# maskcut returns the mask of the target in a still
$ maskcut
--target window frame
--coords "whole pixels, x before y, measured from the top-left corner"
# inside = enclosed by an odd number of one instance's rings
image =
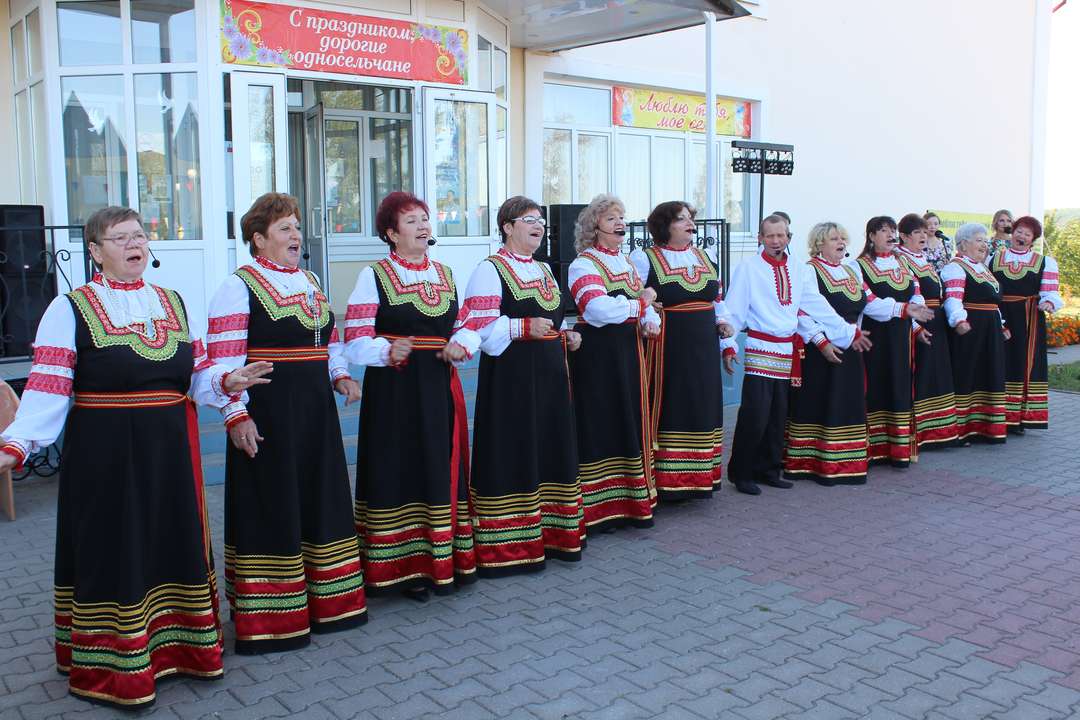
[[[136,129],[135,76],[189,73],[195,76],[199,114],[199,193],[202,228],[200,237],[164,240],[171,249],[201,248],[216,235],[212,214],[206,210],[215,206],[210,183],[204,179],[211,168],[212,136],[216,126],[211,119],[211,108],[217,107],[210,98],[206,62],[208,47],[204,26],[208,6],[198,0],[193,1],[195,59],[187,62],[133,63],[133,49],[131,0],[121,0],[121,24],[122,62],[118,64],[86,65],[64,65],[60,64],[57,2],[41,2],[38,7],[49,10],[42,18],[43,52],[45,56],[44,66],[53,72],[50,84],[55,84],[55,104],[50,109],[50,116],[57,118],[49,131],[60,149],[55,160],[50,162],[51,174],[60,173],[50,180],[53,198],[57,203],[53,214],[70,223],[62,117],[64,102],[60,86],[65,79],[77,77],[116,76],[122,77],[127,156],[127,194],[129,205],[141,212],[139,201],[138,139]],[[80,238],[68,238],[72,244],[81,245]]]

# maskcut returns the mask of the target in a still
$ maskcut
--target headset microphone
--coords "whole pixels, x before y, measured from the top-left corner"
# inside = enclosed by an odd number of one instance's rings
[[[427,244],[429,246],[433,246],[437,243],[436,239],[432,237],[428,239]]]
[[[161,267],[161,262],[156,257],[152,249],[148,243],[147,248],[150,255],[153,259],[150,265],[155,269]]]
[[[698,234],[698,231],[696,227],[692,228],[688,231],[692,234]]]

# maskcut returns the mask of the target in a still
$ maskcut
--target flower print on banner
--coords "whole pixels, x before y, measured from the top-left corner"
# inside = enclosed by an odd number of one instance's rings
[[[276,49],[267,46],[262,39],[263,20],[259,12],[251,8],[244,9],[234,17],[231,0],[224,0],[221,6],[222,15],[221,30],[221,51],[223,60],[228,63],[249,64],[271,67],[287,67],[290,63],[288,51],[280,47]]]
[[[421,57],[430,56],[442,81],[460,84],[467,84],[467,35],[465,31],[454,28],[416,23],[414,27],[415,38],[420,41],[426,41],[416,48],[416,53]]]

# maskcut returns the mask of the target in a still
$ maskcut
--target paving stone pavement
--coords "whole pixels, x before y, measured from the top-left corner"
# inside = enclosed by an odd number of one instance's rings
[[[480,582],[452,596],[421,604],[397,598],[371,600],[369,625],[337,635],[315,637],[307,650],[261,657],[238,657],[227,649],[225,678],[211,683],[172,678],[159,684],[158,705],[137,715],[148,718],[260,718],[265,717],[481,720],[488,718],[653,718],[994,720],[1080,717],[1080,478],[1075,441],[1080,435],[1080,395],[1051,394],[1052,430],[1010,439],[1004,447],[981,446],[928,453],[908,472],[875,468],[867,486],[824,488],[805,482],[788,491],[766,488],[760,498],[739,495],[726,486],[714,500],[660,508],[655,528],[592,537],[581,564],[552,563],[540,574]],[[16,485],[19,521],[0,524],[0,719],[111,718],[119,713],[74,700],[53,668],[51,600],[56,482],[36,479]],[[208,497],[219,554],[223,488],[210,487]]]

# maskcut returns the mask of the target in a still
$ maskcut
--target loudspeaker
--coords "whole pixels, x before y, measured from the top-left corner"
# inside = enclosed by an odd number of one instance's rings
[[[0,263],[0,273],[9,276],[17,276],[24,272],[37,273],[46,273],[48,263],[45,255],[46,243],[44,225],[44,207],[37,205],[0,205],[0,236],[0,251],[7,260]],[[18,228],[34,228],[24,230]]]
[[[543,213],[548,223],[548,231],[544,241],[539,249],[538,254],[542,259],[551,263],[570,263],[577,256],[574,247],[574,236],[575,224],[580,212],[588,206],[584,204],[557,204],[543,208]]]
[[[54,273],[27,273],[16,277],[8,276],[0,287],[4,290],[0,302],[5,309],[2,325],[3,339],[0,356],[7,357],[32,355],[32,346],[40,320],[49,304],[56,296],[56,279]]]
[[[560,262],[550,261],[549,264],[553,275],[558,284],[563,301],[563,309],[565,314],[572,315],[577,315],[577,310],[573,296],[571,295],[568,280],[568,271],[570,262]]]

